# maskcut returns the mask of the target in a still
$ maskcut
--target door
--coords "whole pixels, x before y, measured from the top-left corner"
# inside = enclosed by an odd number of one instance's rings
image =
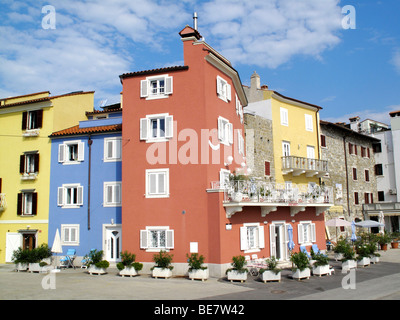
[[[115,262],[120,261],[121,243],[122,236],[121,235],[121,227],[109,227],[111,228],[106,228],[106,260],[110,261],[111,262]]]
[[[276,259],[280,261],[287,260],[287,251],[286,230],[285,223],[272,223],[270,226],[270,234],[271,256],[275,256]]]
[[[19,233],[12,233],[8,232],[10,233],[6,233],[6,253],[5,262],[12,262],[12,256],[14,251],[21,247],[22,237],[23,236]]]
[[[315,150],[313,146],[307,146],[307,153],[308,169],[313,170],[315,170]]]
[[[290,158],[290,142],[286,141],[282,141],[282,151],[284,159],[283,164],[284,168],[288,169],[292,167],[291,165]]]
[[[23,244],[23,248],[24,250],[29,249],[27,250],[32,250],[36,248],[36,234],[34,233],[22,233]]]

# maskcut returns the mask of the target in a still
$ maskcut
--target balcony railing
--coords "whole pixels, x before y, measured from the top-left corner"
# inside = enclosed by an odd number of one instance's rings
[[[4,193],[0,193],[0,212],[4,211],[5,210],[7,206],[5,194]]]
[[[293,176],[298,176],[305,173],[307,177],[318,176],[316,177],[321,177],[328,173],[328,161],[310,158],[306,158],[294,156],[283,156],[282,159],[282,170],[283,174],[287,174],[292,173]]]
[[[294,184],[288,185],[284,184],[272,183],[262,181],[242,180],[238,180],[234,181],[225,182],[224,191],[224,203],[235,202],[253,202],[277,204],[297,205],[300,206],[310,204],[328,204],[333,203],[333,191],[332,187],[318,186],[309,187],[306,185],[298,185]]]

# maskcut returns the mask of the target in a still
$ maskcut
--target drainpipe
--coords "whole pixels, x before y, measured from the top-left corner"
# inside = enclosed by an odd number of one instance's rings
[[[90,195],[91,187],[91,146],[93,142],[93,140],[91,140],[91,135],[89,135],[88,142],[89,149],[88,164],[88,205],[87,216],[88,230],[90,230],[90,207],[91,193]]]
[[[350,217],[350,209],[349,192],[349,187],[348,170],[347,164],[346,141],[346,136],[343,136],[343,142],[344,152],[345,160],[346,184],[347,202],[348,213]]]

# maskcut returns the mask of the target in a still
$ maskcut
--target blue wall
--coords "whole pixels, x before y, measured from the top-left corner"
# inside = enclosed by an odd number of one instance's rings
[[[121,224],[121,207],[103,207],[104,182],[113,181],[121,181],[121,161],[107,162],[103,162],[104,154],[104,138],[121,137],[121,133],[114,133],[110,134],[106,134],[90,135],[93,142],[91,148],[91,189],[90,212],[90,230],[88,230],[88,178],[89,154],[88,135],[79,135],[57,138],[52,138],[50,191],[49,214],[49,248],[53,245],[57,227],[61,235],[61,224],[79,224],[79,246],[63,245],[63,254],[57,254],[60,256],[65,255],[68,249],[72,248],[76,249],[77,256],[83,256],[89,253],[92,248],[102,250],[103,240],[103,224],[111,224],[112,219],[115,224]],[[58,187],[68,183],[79,183],[83,188],[83,205],[77,208],[63,208],[57,205]],[[74,140],[81,140],[84,144],[84,160],[78,164],[63,164],[58,162],[59,145],[67,141],[72,141]]]

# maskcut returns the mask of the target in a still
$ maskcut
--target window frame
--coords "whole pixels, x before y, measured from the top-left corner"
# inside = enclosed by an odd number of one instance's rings
[[[281,125],[285,126],[289,126],[288,111],[288,109],[286,108],[280,107],[280,121]]]
[[[146,117],[140,119],[140,140],[146,141],[146,143],[163,142],[168,141],[173,138],[174,132],[174,123],[173,116],[168,113],[163,113],[161,114],[154,114],[146,115]],[[161,132],[159,126],[157,129],[157,136],[155,137],[152,136],[152,121],[157,120],[157,124],[160,119],[164,119],[164,137],[159,134]]]
[[[140,98],[146,98],[146,100],[160,99],[164,98],[168,98],[173,92],[173,77],[167,74],[162,75],[158,75],[154,76],[146,77],[146,79],[140,81]],[[156,89],[156,93],[152,93],[153,89],[151,84],[155,82],[157,83]],[[159,85],[161,81],[164,81],[163,93],[161,91],[162,86]]]
[[[58,162],[64,164],[62,165],[79,164],[84,161],[85,155],[84,157],[85,151],[85,144],[86,143],[81,140],[73,140],[69,141],[64,141],[58,145]],[[71,147],[76,145],[76,159],[70,160],[71,158]]]
[[[122,137],[112,137],[108,138],[104,138],[104,157],[103,161],[106,162],[115,162],[122,161]],[[109,156],[110,152],[110,142],[111,144],[111,157]]]
[[[217,94],[218,98],[228,103],[230,100],[231,102],[231,86],[228,82],[228,81],[221,77],[222,76],[217,75]]]
[[[168,251],[174,249],[174,230],[167,226],[146,226],[145,229],[140,230],[140,249],[144,249],[147,252],[153,252]],[[165,245],[163,246],[152,246],[152,233],[157,231],[158,235],[158,239],[157,241],[159,245],[161,232],[165,233],[164,237]]]
[[[84,202],[83,198],[84,196],[83,190],[83,186],[78,183],[71,183],[69,184],[64,184],[60,187],[58,187],[57,198],[57,206],[64,208],[79,208],[83,206]],[[76,189],[76,195],[71,190],[71,194],[70,199],[72,199],[72,194],[75,197],[74,202],[67,203],[68,191],[68,190]]]
[[[240,227],[240,249],[246,253],[258,252],[265,248],[265,241],[264,226],[257,222],[252,223],[244,223],[242,227]],[[249,246],[250,244],[249,232],[251,229],[253,233],[252,240],[254,242],[252,246]]]
[[[122,182],[120,181],[112,181],[108,182],[104,182],[103,185],[103,207],[121,207],[122,205]],[[109,188],[111,188],[111,196],[112,200],[110,202],[109,199]],[[119,187],[119,197],[117,192],[116,191]]]
[[[80,229],[80,225],[78,224],[61,224],[61,244],[64,246],[75,246],[80,244],[80,235],[79,237]],[[66,241],[65,232],[67,230],[69,230],[69,238],[71,235],[71,230],[74,229],[75,229],[75,240],[73,241]]]
[[[145,174],[145,197],[148,198],[169,198],[170,194],[169,193],[169,168],[160,168],[158,169],[146,169]],[[159,184],[158,175],[163,173],[164,177],[164,192],[158,192],[154,193],[150,192],[151,190],[151,175],[153,175],[156,174],[156,186],[157,192],[159,189]]]
[[[298,241],[299,245],[305,245],[303,246],[311,245],[316,242],[316,224],[311,221],[299,221],[298,228]]]
[[[312,115],[308,114],[305,114],[305,130],[309,132],[313,132],[314,131],[313,128],[314,127],[313,124],[313,119]]]
[[[221,143],[225,145],[229,146],[233,144],[233,124],[229,122],[229,120],[223,117],[219,116],[218,119],[217,132],[218,130],[218,138],[220,142]]]

